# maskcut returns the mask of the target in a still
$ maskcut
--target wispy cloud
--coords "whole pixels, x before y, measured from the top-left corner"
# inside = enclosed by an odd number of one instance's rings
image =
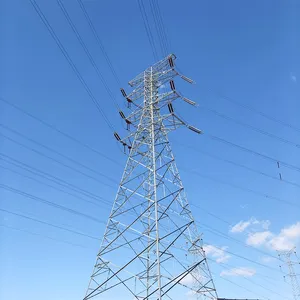
[[[233,268],[229,270],[222,271],[220,275],[221,276],[227,276],[244,277],[251,277],[255,275],[256,271],[255,269],[243,267],[239,267],[237,268]]]
[[[218,263],[222,263],[227,262],[230,258],[231,256],[226,253],[225,250],[229,247],[224,246],[220,248],[212,245],[206,245],[203,247],[205,252],[207,255],[212,257],[215,258],[216,262]]]
[[[271,224],[269,220],[257,220],[256,218],[252,217],[247,221],[243,221],[243,220],[231,227],[230,232],[233,233],[241,233],[251,226],[255,226],[257,228],[261,228],[265,230],[267,230]]]
[[[241,221],[239,222],[230,229],[230,232],[235,233],[240,233],[246,230],[246,228],[248,228],[251,224],[251,222],[249,221]]]
[[[249,234],[247,239],[246,242],[248,245],[254,246],[258,246],[264,244],[268,239],[268,238],[272,237],[272,233],[269,231],[262,231],[264,232],[259,232],[251,233]]]

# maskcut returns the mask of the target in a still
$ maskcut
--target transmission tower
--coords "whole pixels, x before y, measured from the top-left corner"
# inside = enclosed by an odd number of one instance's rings
[[[104,235],[84,300],[91,299],[153,299],[157,300],[166,299],[181,300],[190,295],[196,299],[217,299],[217,295],[202,245],[202,239],[197,230],[178,171],[168,138],[168,133],[183,125],[197,133],[202,133],[199,129],[187,124],[175,114],[172,103],[179,98],[191,105],[197,105],[192,101],[183,97],[176,91],[173,79],[177,75],[189,83],[193,83],[192,80],[178,73],[175,68],[175,55],[172,54],[147,69],[128,83],[134,89],[128,95],[123,88],[121,91],[127,102],[130,112],[127,118],[122,111],[118,112],[127,124],[128,135],[122,139],[117,132],[113,134],[122,145],[128,156],[126,165],[108,221]],[[171,86],[166,90],[166,85]]]
[[[292,288],[294,300],[300,300],[300,286],[298,278],[298,275],[294,267],[295,267],[297,264],[299,268],[300,263],[297,257],[296,252],[294,247],[293,249],[292,249],[288,251],[278,251],[278,254],[281,260],[284,264],[284,266],[281,266],[280,267],[284,272],[285,273],[284,277],[291,286]],[[287,270],[288,271],[284,270],[284,267],[285,266]]]

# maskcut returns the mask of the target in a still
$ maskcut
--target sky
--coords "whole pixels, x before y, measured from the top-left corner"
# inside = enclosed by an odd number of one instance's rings
[[[196,135],[184,128],[170,134],[170,141],[192,210],[203,236],[208,260],[219,296],[225,298],[293,299],[291,288],[283,279],[286,269],[280,269],[276,250],[284,251],[300,245],[300,142],[300,85],[300,2],[295,0],[213,1],[196,0],[178,1],[159,1],[170,52],[177,56],[176,63],[182,73],[196,81],[196,86],[175,80],[181,93],[200,104],[195,108],[178,101],[173,107],[185,120],[203,131],[203,135]],[[112,132],[38,15],[30,1],[14,0],[1,0],[0,8],[0,200],[0,299],[22,300],[71,300],[83,298],[126,159]],[[105,53],[101,50],[76,0],[63,0],[64,4],[73,22],[77,27],[117,104],[126,112],[126,104],[120,92],[120,85],[129,91],[128,81],[155,62],[137,1],[116,1],[84,0],[84,4],[101,40]],[[125,135],[125,128],[112,99],[83,50],[56,1],[36,0],[42,11],[109,121],[120,135]],[[148,2],[144,1],[159,58],[163,58]],[[113,74],[104,53],[109,57],[117,76]],[[48,201],[58,204],[60,208],[49,205]],[[97,197],[102,197],[105,201],[97,202]],[[91,220],[87,215],[101,221]]]

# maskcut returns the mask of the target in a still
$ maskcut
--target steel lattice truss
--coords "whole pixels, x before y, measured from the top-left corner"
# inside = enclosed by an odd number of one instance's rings
[[[190,79],[178,73],[174,67],[175,56],[171,55],[161,61],[148,68],[128,84],[135,89],[127,95],[123,89],[121,90],[131,109],[131,113],[127,118],[122,111],[120,114],[132,131],[126,138],[122,139],[115,132],[115,136],[129,153],[125,168],[107,225],[88,288],[84,299],[182,299],[187,298],[187,293],[198,299],[206,298],[218,299],[202,246],[201,236],[198,232],[189,206],[170,145],[167,132],[183,125],[198,133],[198,129],[185,123],[174,113],[172,103],[176,98],[180,98],[192,105],[196,104],[192,101],[182,97],[175,89],[173,78],[178,75],[192,84]],[[170,84],[171,91],[160,93],[162,85]]]
[[[295,267],[299,267],[300,263],[296,254],[295,247],[294,248],[288,251],[278,251],[279,257],[285,265],[287,269],[288,270],[284,270],[284,266],[280,266],[281,268],[286,274],[284,277],[290,285],[291,285],[293,294],[294,300],[300,300],[300,283],[298,278],[299,276],[300,275],[296,273]],[[296,256],[294,257],[298,259],[296,261],[292,260],[292,256]]]

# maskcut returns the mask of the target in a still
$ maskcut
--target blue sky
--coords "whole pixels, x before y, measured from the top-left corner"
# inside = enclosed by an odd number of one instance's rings
[[[220,297],[274,299],[282,299],[278,292],[291,299],[291,290],[284,282],[279,266],[280,262],[266,255],[277,256],[275,249],[283,249],[294,245],[300,246],[300,228],[299,187],[290,183],[300,184],[299,170],[276,164],[277,160],[300,168],[299,150],[300,122],[300,88],[300,39],[300,5],[298,1],[171,1],[159,1],[171,50],[178,58],[176,62],[182,72],[197,82],[193,86],[177,81],[182,93],[200,104],[197,109],[178,102],[173,107],[190,123],[202,129],[205,134],[198,136],[183,129],[170,134],[171,143],[194,215],[203,233],[211,268]],[[29,1],[5,0],[0,3],[0,40],[1,44],[0,67],[0,153],[0,183],[104,221],[106,222],[126,159],[107,125],[95,107]],[[100,241],[8,213],[13,212],[101,239],[105,225],[5,189],[0,188],[0,273],[0,299],[47,299],[65,300],[81,299],[85,292]],[[128,88],[126,83],[154,62],[137,1],[111,1],[85,0],[85,5],[114,67],[122,86]],[[115,107],[55,1],[37,1],[110,121],[120,134],[125,134],[124,126]],[[119,105],[125,109],[125,104],[116,81],[76,1],[64,0],[65,5]],[[75,138],[89,147],[84,147],[15,108],[5,102],[13,104]],[[218,116],[209,110],[216,110],[220,113],[274,135],[280,138],[270,137]],[[272,161],[213,139],[212,135],[276,159]],[[243,104],[291,125],[286,126],[243,107]],[[56,177],[34,172],[13,159]],[[100,196],[108,202],[97,205],[94,195]],[[15,133],[17,132],[39,143],[39,145]],[[235,164],[258,170],[252,172]],[[48,146],[61,154],[56,153],[40,145]],[[70,184],[62,187],[62,180]],[[241,104],[236,106],[229,98]],[[278,180],[280,172],[284,181]],[[258,173],[263,172],[273,178]]]

